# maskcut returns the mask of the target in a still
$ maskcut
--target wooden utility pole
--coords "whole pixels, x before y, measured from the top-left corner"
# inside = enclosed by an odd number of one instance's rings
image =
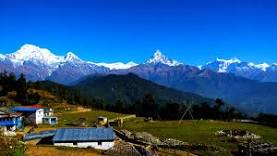
[[[192,111],[192,103],[189,103],[187,107],[180,120],[179,119],[179,123],[180,125],[182,121],[186,114],[189,113],[192,120],[194,120],[192,113],[191,109]]]

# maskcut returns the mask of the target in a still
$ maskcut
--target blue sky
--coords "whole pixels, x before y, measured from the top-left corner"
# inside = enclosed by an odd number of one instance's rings
[[[0,52],[5,53],[12,52],[16,50],[25,43],[30,43],[47,48],[59,55],[63,55],[68,51],[72,51],[83,59],[98,62],[130,61],[143,62],[150,57],[155,50],[159,49],[169,57],[185,63],[198,65],[213,60],[218,57],[223,58],[230,58],[237,57],[247,61],[260,62],[277,62],[277,1],[273,0],[0,0]]]

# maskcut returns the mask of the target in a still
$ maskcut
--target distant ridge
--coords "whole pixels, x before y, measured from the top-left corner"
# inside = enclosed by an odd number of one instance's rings
[[[85,78],[73,86],[67,87],[69,86],[63,86],[59,84],[56,84],[52,82],[46,81],[38,82],[43,89],[50,90],[56,87],[61,88],[65,88],[65,90],[73,90],[77,91],[80,95],[84,95],[87,99],[96,98],[100,98],[105,100],[104,103],[114,104],[118,99],[128,104],[133,104],[142,99],[146,94],[150,94],[154,96],[158,104],[164,104],[168,102],[175,102],[182,103],[188,101],[193,103],[198,104],[205,102],[212,104],[214,103],[214,100],[207,98],[191,93],[184,92],[174,89],[159,85],[147,80],[141,78],[134,74],[129,73],[125,75],[112,75],[114,74],[104,76],[102,75],[93,76],[89,76]]]

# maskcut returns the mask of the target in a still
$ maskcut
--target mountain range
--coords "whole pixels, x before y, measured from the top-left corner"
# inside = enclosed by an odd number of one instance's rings
[[[75,81],[84,76],[97,73],[106,73],[112,70],[117,70],[128,69],[138,65],[142,65],[131,61],[127,63],[118,62],[112,63],[98,63],[87,61],[82,60],[72,52],[68,52],[65,56],[58,56],[54,54],[49,50],[45,48],[41,48],[37,46],[29,44],[24,44],[20,49],[15,52],[6,55],[0,54],[0,72],[5,70],[9,72],[20,73],[24,73],[28,79],[33,81],[40,80],[51,80],[59,83],[68,84]],[[240,61],[239,59],[231,59],[227,60],[223,59],[216,59],[215,61],[209,62],[206,64],[194,67],[201,69],[209,69],[215,72],[220,73],[230,73],[253,80],[256,80],[264,82],[277,82],[277,63],[269,64],[265,63],[259,64],[255,64],[251,62]],[[158,49],[151,58],[143,63],[142,64],[164,64],[170,66],[184,66],[184,64],[175,60],[165,57]]]
[[[64,56],[57,56],[47,49],[32,45],[28,44],[22,46],[19,50],[13,53],[4,55],[0,55],[0,71],[14,72],[16,74],[24,73],[28,79],[33,81],[48,80],[67,85],[77,84],[88,77],[92,75],[126,74],[133,73],[144,79],[149,80],[158,84],[177,89],[185,92],[189,92],[211,98],[221,98],[232,104],[248,111],[257,111],[277,113],[277,97],[274,96],[277,92],[277,75],[277,64],[266,64],[268,63],[257,64],[241,61],[238,59],[231,59],[229,60],[219,59],[200,66],[195,66],[184,64],[173,59],[169,59],[158,50],[154,54],[151,58],[144,63],[138,64],[133,62],[125,63],[118,62],[114,63],[98,63],[82,60],[73,53],[69,52]]]

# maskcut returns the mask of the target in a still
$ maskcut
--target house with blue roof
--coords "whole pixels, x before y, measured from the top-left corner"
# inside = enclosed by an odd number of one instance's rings
[[[42,123],[42,119],[44,116],[44,112],[43,108],[30,106],[15,106],[17,107],[13,107],[12,110],[13,112],[17,112],[22,113],[22,114],[28,121],[29,122],[33,124],[40,124]]]
[[[14,130],[19,129],[23,128],[23,125],[21,113],[11,113],[3,111],[0,111],[0,127],[4,128],[5,131],[16,131]]]
[[[53,138],[53,142],[54,146],[63,146],[72,147],[87,148],[91,147],[92,148],[103,150],[107,150],[113,147],[114,145],[114,141],[116,137],[115,133],[114,133],[112,128],[106,128],[102,127],[100,128],[93,127],[89,128],[61,128],[57,130],[55,135]]]
[[[13,113],[14,112],[18,112],[22,113],[25,118],[31,123],[34,124],[40,124],[44,123],[49,124],[56,124],[57,122],[57,117],[53,116],[53,111],[52,109],[44,108],[41,105],[37,104],[38,105],[24,106],[17,106],[12,108]]]

